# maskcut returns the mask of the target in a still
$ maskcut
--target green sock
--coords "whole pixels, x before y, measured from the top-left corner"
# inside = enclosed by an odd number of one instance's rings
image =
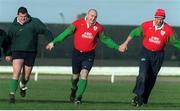
[[[28,80],[25,80],[25,78],[23,74],[22,73],[20,80],[24,86],[27,84]]]
[[[81,98],[83,94],[85,91],[87,84],[87,80],[80,79],[79,83],[78,84],[78,88],[76,96],[77,98]]]
[[[72,89],[76,90],[77,88],[77,84],[79,80],[79,79],[74,80],[74,79],[71,78],[72,88]]]
[[[12,79],[10,81],[10,93],[15,93],[17,89],[18,85],[18,80]]]

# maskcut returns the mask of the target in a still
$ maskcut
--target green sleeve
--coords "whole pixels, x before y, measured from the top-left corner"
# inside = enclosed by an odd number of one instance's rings
[[[3,45],[8,45],[7,46],[5,50],[3,50],[3,54],[4,52],[5,56],[11,56],[12,54],[11,48],[13,35],[12,27],[10,27],[8,31],[8,33],[6,37],[5,42],[3,42]],[[6,44],[4,44],[4,43],[5,43]]]
[[[4,39],[2,45],[3,52],[5,56],[9,56],[13,54],[11,54],[10,45],[10,41],[7,35],[4,37]]]
[[[177,39],[177,34],[175,32],[170,38],[168,42],[172,44],[173,46],[179,49],[180,49],[180,39]]]
[[[130,34],[129,34],[132,39],[136,37],[140,37],[143,31],[142,28],[142,26],[140,26],[136,28],[131,31]]]
[[[119,45],[114,42],[111,38],[106,36],[104,33],[105,32],[101,32],[99,36],[101,42],[105,44],[107,47],[118,50],[119,46]]]
[[[74,34],[75,28],[71,23],[70,27],[69,25],[68,28],[67,28],[55,38],[52,42],[55,44],[63,42],[65,39],[65,38],[69,37],[69,34],[70,36],[73,32]]]
[[[8,37],[8,36],[4,30],[2,33],[1,39],[2,39],[1,49],[2,47],[3,51],[3,52],[5,56],[11,55],[10,46],[10,41]]]
[[[47,40],[53,40],[53,34],[52,33],[48,28],[41,20],[37,19],[36,19],[35,23],[37,32],[40,34],[43,34]]]

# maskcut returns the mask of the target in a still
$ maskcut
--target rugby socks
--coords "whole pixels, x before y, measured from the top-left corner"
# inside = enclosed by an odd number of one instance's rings
[[[18,86],[18,80],[12,79],[10,81],[10,94],[15,94],[16,91]]]
[[[78,84],[78,88],[76,96],[76,98],[81,98],[83,94],[85,91],[87,84],[87,80],[80,79],[79,83]]]
[[[73,90],[77,90],[77,84],[79,80],[80,79],[75,79],[75,81],[72,77],[71,79],[72,87]]]
[[[27,85],[28,80],[25,80],[25,78],[23,74],[22,73],[20,80],[20,86],[21,88],[25,87],[26,83]]]

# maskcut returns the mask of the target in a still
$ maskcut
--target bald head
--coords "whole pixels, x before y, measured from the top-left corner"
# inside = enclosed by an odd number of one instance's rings
[[[96,13],[97,16],[97,10],[95,9],[89,9],[87,13],[88,14],[91,12]]]
[[[97,15],[97,11],[94,9],[89,9],[86,16],[87,17],[86,20],[89,25],[91,25],[95,23],[96,21]]]

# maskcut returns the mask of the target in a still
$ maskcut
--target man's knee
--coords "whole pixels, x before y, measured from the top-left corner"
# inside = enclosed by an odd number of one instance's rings
[[[89,71],[86,69],[82,69],[80,73],[81,79],[87,80]]]
[[[30,76],[31,75],[25,76],[24,80],[25,79],[27,82],[29,80]]]
[[[75,80],[79,79],[79,74],[73,74],[72,79]]]
[[[17,80],[19,79],[19,75],[15,75],[15,73],[12,78],[12,79]]]
[[[137,81],[142,82],[140,83],[145,83],[145,73],[140,73],[137,77]]]

